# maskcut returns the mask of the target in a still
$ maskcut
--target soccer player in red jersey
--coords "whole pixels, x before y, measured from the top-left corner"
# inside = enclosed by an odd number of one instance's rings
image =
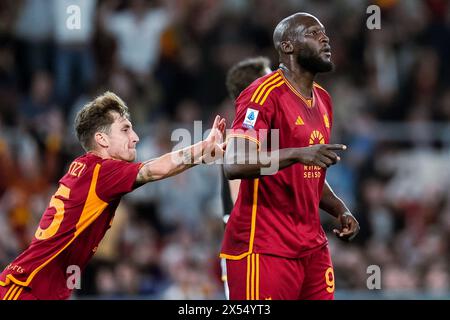
[[[204,140],[191,146],[142,163],[133,162],[136,157],[136,145],[139,139],[131,124],[128,109],[123,101],[113,93],[107,92],[83,107],[76,117],[75,124],[77,136],[86,153],[76,159],[71,163],[67,172],[59,181],[59,186],[42,217],[29,247],[4,269],[0,276],[0,299],[8,300],[33,299],[68,299],[74,287],[70,275],[75,269],[82,271],[96,250],[99,243],[111,225],[115,211],[123,195],[148,182],[159,180],[178,174],[199,163],[213,160],[223,154],[223,145],[219,145],[225,128],[225,120],[216,116],[210,135]]]
[[[341,160],[335,151],[345,150],[346,146],[339,144],[329,144],[332,121],[332,111],[331,98],[325,90],[313,81],[317,73],[331,71],[333,67],[329,39],[326,35],[324,27],[318,19],[308,13],[297,13],[282,20],[275,29],[273,38],[275,47],[279,53],[280,65],[279,69],[253,82],[236,100],[236,117],[232,126],[234,132],[227,137],[228,144],[225,158],[224,171],[228,179],[242,179],[237,201],[226,226],[220,257],[227,259],[227,275],[231,299],[333,299],[335,287],[333,269],[326,236],[320,222],[319,207],[334,216],[341,225],[334,233],[343,240],[351,240],[357,233],[360,225],[343,202],[334,193],[325,180],[326,169]],[[268,153],[261,152],[262,146],[267,146]]]

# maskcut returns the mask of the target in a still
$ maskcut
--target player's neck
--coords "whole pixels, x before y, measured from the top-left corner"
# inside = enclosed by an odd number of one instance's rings
[[[308,98],[312,98],[312,91],[314,78],[314,74],[301,68],[300,66],[292,64],[287,65],[281,62],[280,67],[285,77],[295,89],[305,97]]]
[[[97,150],[91,150],[87,152],[95,155],[103,159],[110,158],[110,156],[105,152],[104,152]]]

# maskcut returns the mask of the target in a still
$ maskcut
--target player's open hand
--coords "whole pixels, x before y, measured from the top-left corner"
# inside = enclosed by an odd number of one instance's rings
[[[325,169],[332,165],[336,164],[341,159],[334,151],[342,150],[346,150],[348,148],[342,144],[318,144],[310,146],[297,149],[298,155],[298,161],[305,165],[321,166],[320,167]]]
[[[359,224],[355,217],[349,212],[346,212],[340,215],[339,215],[338,219],[341,225],[340,229],[333,229],[333,233],[340,239],[346,241],[351,241],[358,233],[360,229]]]
[[[222,159],[225,151],[226,145],[223,141],[224,133],[225,133],[226,123],[225,119],[218,115],[215,118],[215,119],[210,133],[204,142],[205,142],[202,159],[202,162],[207,163],[211,163],[217,160]]]

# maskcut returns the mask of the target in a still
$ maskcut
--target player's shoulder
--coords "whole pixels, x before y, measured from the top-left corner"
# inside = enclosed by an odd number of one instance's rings
[[[259,106],[264,106],[270,100],[271,96],[276,95],[277,89],[284,86],[285,80],[282,74],[279,70],[276,70],[255,80],[242,92],[237,101],[243,101],[246,103],[250,103]]]
[[[101,164],[104,159],[103,159],[100,157],[91,152],[88,152],[74,159],[72,162],[83,163],[87,165],[91,165],[99,163]]]
[[[110,158],[103,158],[91,152],[88,152],[83,155],[80,156],[72,161],[72,163],[82,163],[88,166],[89,167],[93,167],[97,165],[99,165],[102,167],[106,167],[119,165],[123,163],[127,163],[125,161],[117,160]]]
[[[277,78],[281,76],[278,71],[279,70],[275,70],[270,73],[258,78],[251,83],[248,87],[249,88],[246,88],[251,90],[253,87],[253,91],[257,88],[261,86],[263,84],[267,83],[267,80],[271,80]]]

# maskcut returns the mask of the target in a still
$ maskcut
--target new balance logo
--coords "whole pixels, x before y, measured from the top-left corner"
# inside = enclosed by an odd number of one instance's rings
[[[304,125],[304,122],[300,116],[299,115],[295,123],[297,125]]]

